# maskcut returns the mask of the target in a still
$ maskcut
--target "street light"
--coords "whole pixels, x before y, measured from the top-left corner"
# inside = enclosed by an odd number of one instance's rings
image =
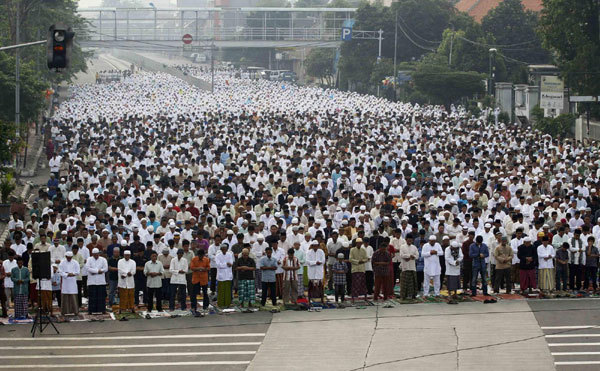
[[[489,70],[488,89],[488,93],[489,95],[493,95],[493,83],[495,76],[495,66],[492,66],[492,55],[497,52],[497,48],[490,48],[489,51]]]

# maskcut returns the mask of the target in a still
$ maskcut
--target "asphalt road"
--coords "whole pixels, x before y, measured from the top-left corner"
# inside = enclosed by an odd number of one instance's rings
[[[554,358],[557,370],[600,370],[600,299],[582,299],[562,300],[529,300],[528,303],[545,335],[545,339]]]
[[[0,369],[49,369],[100,370],[124,368],[140,369],[159,365],[161,369],[196,370],[245,370],[261,344],[271,321],[271,314],[267,312],[258,312],[251,314],[223,315],[211,315],[207,318],[184,317],[146,320],[146,319],[131,320],[127,322],[112,321],[98,322],[73,322],[66,324],[56,324],[61,334],[56,336],[50,327],[45,330],[42,336],[30,337],[30,325],[16,325],[0,327],[0,337],[4,340],[0,344]]]

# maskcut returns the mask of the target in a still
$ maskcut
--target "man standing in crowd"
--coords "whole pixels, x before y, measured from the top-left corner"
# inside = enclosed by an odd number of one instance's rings
[[[190,294],[191,308],[195,315],[197,312],[197,297],[201,290],[202,291],[203,301],[203,310],[205,311],[209,308],[208,283],[208,277],[210,269],[210,259],[206,257],[204,249],[197,249],[197,255],[192,260],[190,264],[190,268],[192,272],[192,291]]]
[[[80,272],[80,267],[79,262],[73,260],[73,251],[69,251],[65,253],[65,258],[59,265],[58,269],[62,277],[61,292],[61,312],[63,316],[70,314],[79,315],[79,308],[77,298],[78,291],[77,282],[77,277]]]
[[[100,252],[98,248],[93,248],[92,253],[92,257],[87,259],[86,266],[88,274],[88,281],[87,279],[89,297],[88,306],[88,314],[97,313],[106,314],[106,273],[108,270],[108,265],[107,260],[103,257],[99,256]]]
[[[150,256],[150,260],[145,263],[143,273],[146,277],[147,299],[147,311],[150,312],[153,310],[153,306],[154,298],[156,298],[156,310],[160,312],[162,311],[162,280],[165,271],[163,265],[157,259],[158,255],[154,250]]]
[[[123,310],[130,310],[131,313],[135,313],[134,302],[134,295],[135,287],[134,276],[136,272],[136,263],[131,258],[131,250],[125,250],[122,259],[119,260],[118,265],[118,270],[119,278],[118,282],[119,292],[119,314],[122,314]]]

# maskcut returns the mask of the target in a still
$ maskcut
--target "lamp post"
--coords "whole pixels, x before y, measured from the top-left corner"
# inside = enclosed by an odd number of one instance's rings
[[[497,48],[490,48],[489,51],[489,72],[488,89],[488,93],[489,95],[493,95],[493,84],[495,76],[495,65],[494,67],[492,62],[493,56],[493,54],[497,52]]]

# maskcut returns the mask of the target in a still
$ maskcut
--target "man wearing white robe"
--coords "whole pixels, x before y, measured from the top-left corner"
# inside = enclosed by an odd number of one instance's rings
[[[65,253],[65,259],[59,265],[59,271],[62,278],[61,289],[61,312],[63,316],[69,314],[78,315],[79,311],[77,295],[78,294],[77,277],[80,272],[80,267],[79,262],[73,260],[73,253],[69,251]]]

